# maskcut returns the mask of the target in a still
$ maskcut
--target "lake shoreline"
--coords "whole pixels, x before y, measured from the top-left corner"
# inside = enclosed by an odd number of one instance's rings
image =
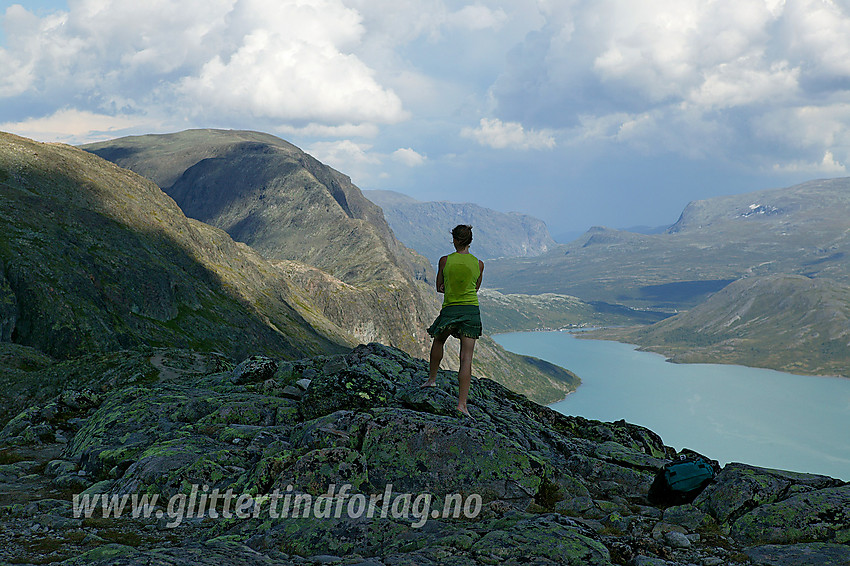
[[[850,375],[807,372],[805,371],[767,365],[754,365],[731,361],[702,359],[676,359],[674,350],[660,346],[642,345],[638,343],[626,341],[617,336],[599,335],[589,334],[596,332],[604,332],[608,330],[617,330],[643,328],[639,326],[611,326],[582,328],[570,327],[554,328],[550,329],[542,328],[494,333],[489,335],[493,337],[508,334],[532,332],[558,332],[571,334],[582,340],[594,340],[615,342],[632,346],[640,352],[653,353],[665,357],[665,361],[674,364],[688,365],[693,364],[712,364],[736,366],[757,369],[766,369],[806,377],[818,377],[827,378],[850,379]]]
[[[562,400],[547,406],[559,412],[607,422],[624,419],[660,434],[667,444],[679,448],[690,448],[722,462],[748,462],[761,467],[828,475],[850,481],[850,444],[839,432],[850,427],[850,381],[841,377],[801,375],[733,364],[669,363],[662,354],[639,350],[638,345],[577,335],[584,333],[534,331],[500,334],[493,338],[507,350],[524,355],[531,355],[569,369],[582,379],[581,386]]]

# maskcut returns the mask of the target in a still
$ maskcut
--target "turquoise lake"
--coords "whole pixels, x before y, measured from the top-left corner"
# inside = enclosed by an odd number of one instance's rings
[[[667,445],[695,450],[722,463],[743,462],[764,467],[828,475],[850,482],[850,379],[793,375],[771,370],[719,364],[672,364],[659,354],[637,351],[634,345],[598,340],[578,339],[566,331],[513,333],[494,336],[495,341],[510,351],[543,359],[573,371],[582,379],[582,385],[564,400],[549,406],[561,413],[606,421],[625,420],[648,428],[659,434]]]

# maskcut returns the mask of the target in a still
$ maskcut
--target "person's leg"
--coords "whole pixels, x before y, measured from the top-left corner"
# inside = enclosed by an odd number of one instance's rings
[[[473,355],[476,339],[463,336],[460,339],[461,344],[460,351],[460,365],[458,373],[459,387],[459,393],[457,410],[469,416],[469,413],[466,406],[467,402],[471,379],[471,372]]]
[[[437,373],[444,354],[444,344],[450,334],[451,333],[447,330],[436,336],[434,336],[430,353],[429,366],[429,372],[428,381],[421,386],[435,386]]]

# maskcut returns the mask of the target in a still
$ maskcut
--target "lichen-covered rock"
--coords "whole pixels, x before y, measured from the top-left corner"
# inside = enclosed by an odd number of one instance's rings
[[[219,392],[194,387],[173,385],[160,385],[153,387],[130,387],[116,392],[108,397],[75,436],[65,453],[68,459],[79,460],[86,471],[94,476],[103,476],[116,465],[125,468],[155,443],[206,433],[216,440],[233,441],[233,435],[217,438],[225,425],[248,425],[272,427],[292,422],[297,414],[295,401],[239,391]]]
[[[296,425],[292,431],[289,439],[293,446],[310,450],[324,448],[343,447],[357,449],[361,448],[366,425],[372,418],[371,413],[342,410]]]
[[[744,464],[732,463],[724,467],[712,484],[707,487],[693,503],[696,507],[713,516],[718,523],[734,523],[737,519],[759,506],[779,501],[797,493],[838,486],[844,482],[824,476],[767,469]]]
[[[481,537],[471,548],[471,553],[479,559],[494,559],[498,564],[509,565],[525,564],[534,559],[543,563],[574,566],[601,566],[610,564],[610,554],[606,547],[599,542],[586,535],[578,525],[570,520],[556,515],[546,515],[521,521],[501,529],[490,532]]]
[[[59,388],[5,424],[0,441],[0,537],[0,559],[42,563],[66,560],[66,564],[263,564],[345,563],[366,566],[474,566],[504,564],[701,564],[708,566],[745,562],[744,549],[756,564],[842,563],[849,542],[850,486],[832,478],[729,464],[693,504],[662,509],[651,505],[646,496],[656,471],[676,452],[650,430],[621,421],[608,423],[559,414],[486,379],[472,379],[469,404],[474,420],[456,412],[457,380],[455,372],[438,372],[436,388],[419,388],[427,374],[427,363],[385,346],[370,343],[346,354],[280,362],[273,374],[267,358],[256,358],[241,368],[238,379],[220,356],[157,348],[64,363],[74,385]],[[169,496],[231,491],[235,494],[288,494],[312,505],[310,517],[188,518],[173,530],[163,519],[74,519],[65,505],[52,510],[47,495],[83,491],[88,495],[160,494],[160,512]],[[50,552],[35,552],[21,542],[35,538]],[[372,516],[348,515],[359,506],[372,510]],[[264,509],[258,498],[250,508],[252,514]],[[340,517],[327,515],[330,508],[344,510]],[[119,540],[129,545],[108,545],[106,540]]]
[[[138,459],[125,472],[112,490],[116,494],[147,493],[158,493],[169,497],[181,492],[188,492],[191,485],[208,486],[210,490],[218,488],[223,491],[233,484],[240,475],[245,472],[243,459],[231,449],[202,436],[186,436],[181,438],[155,443],[139,455]]]
[[[260,382],[272,378],[276,373],[278,369],[278,363],[273,359],[263,356],[251,356],[238,364],[234,369],[230,379],[233,384],[244,384],[254,382]]]
[[[364,456],[355,450],[343,447],[321,448],[308,452],[296,460],[292,466],[286,471],[281,473],[276,484],[272,486],[285,490],[288,485],[296,486],[300,490],[313,495],[320,495],[326,493],[330,486],[337,486],[348,485],[353,493],[360,492],[369,483],[368,467]]]
[[[822,542],[850,543],[850,485],[813,491],[795,495],[778,502],[761,506],[741,517],[731,526],[731,535],[737,540],[747,545],[788,544],[817,541]]]
[[[516,501],[520,506],[531,502],[543,484],[544,478],[553,476],[552,467],[529,455],[506,436],[490,431],[480,430],[445,417],[427,417],[416,412],[403,409],[375,411],[376,417],[366,425],[362,451],[370,470],[370,482],[376,487],[391,483],[395,489],[410,492],[428,492],[442,495],[450,493],[478,493],[487,501],[495,499]]]
[[[717,525],[711,516],[692,505],[688,504],[684,505],[669,507],[663,511],[663,522],[682,526],[691,532],[694,532]]]
[[[341,409],[364,409],[376,406],[385,406],[391,403],[396,389],[396,381],[392,373],[389,377],[368,363],[361,363],[336,373],[320,375],[313,379],[301,399],[300,408],[302,416],[308,420],[322,416]],[[392,369],[400,371],[400,366]]]
[[[803,543],[788,545],[766,545],[749,548],[745,552],[753,563],[760,566],[845,566],[850,563],[850,546],[826,543]]]

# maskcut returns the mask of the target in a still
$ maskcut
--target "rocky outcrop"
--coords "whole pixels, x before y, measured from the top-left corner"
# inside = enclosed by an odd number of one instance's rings
[[[566,565],[784,563],[841,563],[848,547],[848,485],[833,478],[729,464],[692,504],[663,508],[652,505],[646,497],[655,473],[674,453],[653,431],[624,422],[601,422],[559,414],[486,379],[472,379],[469,420],[455,411],[457,384],[454,372],[440,372],[436,388],[419,388],[427,374],[427,363],[390,347],[370,343],[346,354],[289,361],[255,356],[234,367],[211,355],[166,349],[126,355],[127,363],[104,373],[95,363],[58,396],[23,411],[0,430],[0,560],[106,564],[318,564],[562,564]],[[271,517],[269,500],[253,499],[241,514],[227,513],[173,516],[164,501],[195,501],[228,491],[247,495],[284,494],[300,502],[287,517]],[[100,506],[91,518],[74,517],[70,494],[160,497],[148,515],[102,518]],[[35,533],[48,543],[36,547],[25,542]]]

